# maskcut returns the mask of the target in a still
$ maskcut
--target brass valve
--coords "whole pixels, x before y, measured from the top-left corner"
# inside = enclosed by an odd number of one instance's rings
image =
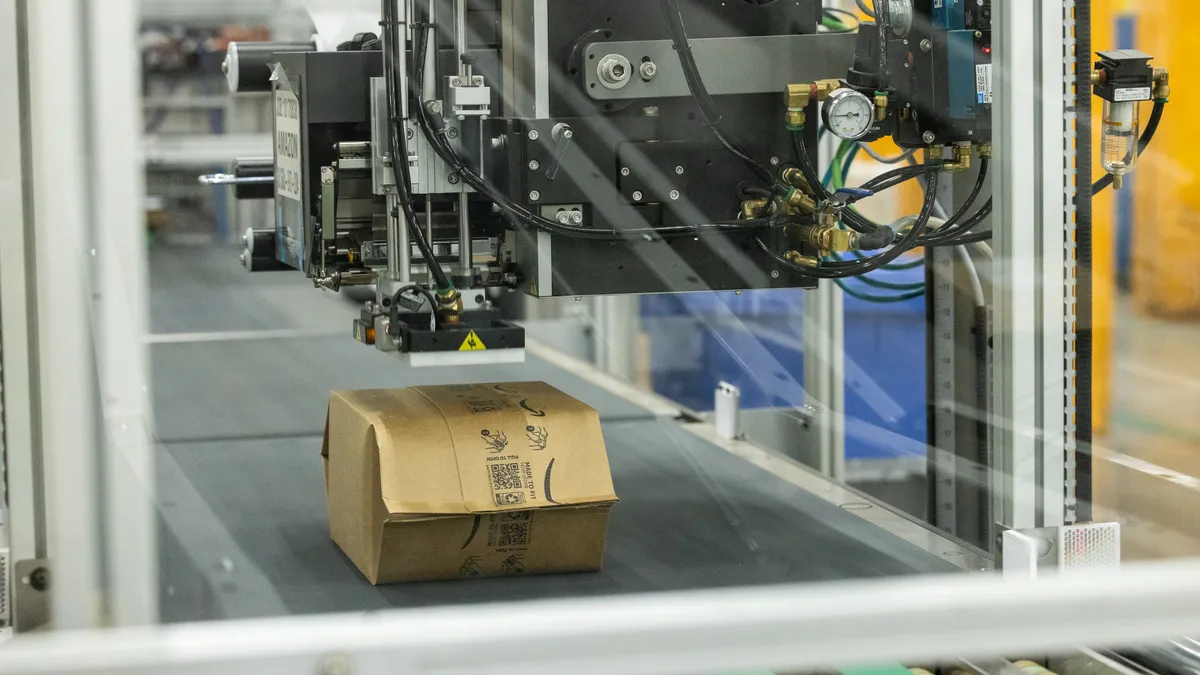
[[[1153,70],[1153,79],[1154,87],[1152,95],[1154,99],[1162,101],[1169,99],[1171,91],[1170,86],[1170,78],[1168,69],[1164,67],[1155,67]]]
[[[741,207],[741,214],[743,219],[756,219],[762,216],[770,203],[768,199],[764,198],[760,199],[754,199],[743,201]]]
[[[821,251],[842,252],[848,252],[858,250],[858,233],[838,228],[835,224],[826,223],[821,225],[802,227],[797,228],[798,232],[810,244]]]
[[[948,161],[943,163],[943,170],[951,172],[960,172],[969,170],[971,166],[972,145],[968,144],[958,144],[953,147],[954,157],[954,161]]]
[[[783,181],[792,186],[807,193],[811,191],[811,185],[800,169],[793,167],[789,167],[782,172],[781,177]]]
[[[887,110],[889,103],[889,99],[888,94],[877,92],[874,98],[875,110],[875,118],[877,122],[884,122],[887,118]]]
[[[806,114],[805,110],[811,101],[811,86],[804,84],[789,84],[787,88],[787,105],[786,122],[789,127],[796,128],[803,127],[806,121]]]
[[[841,87],[840,81],[835,79],[825,79],[811,83],[789,84],[787,88],[787,105],[786,122],[789,127],[796,128],[803,127],[806,122],[806,114],[805,109],[814,101],[824,101],[834,91]]]
[[[789,190],[785,198],[787,204],[802,213],[815,213],[817,206],[813,198],[793,186]]]
[[[806,256],[794,250],[786,252],[783,258],[796,265],[811,268],[815,268],[819,266],[820,262],[818,258],[810,256]]]
[[[464,308],[461,296],[456,290],[452,289],[446,291],[439,291],[437,294],[438,305],[437,312],[441,319],[442,323],[449,324],[458,324],[461,320],[461,316]]]

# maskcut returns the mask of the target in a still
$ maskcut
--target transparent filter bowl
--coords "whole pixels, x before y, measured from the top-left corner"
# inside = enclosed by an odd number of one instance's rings
[[[1101,160],[1104,170],[1115,177],[1123,176],[1132,172],[1136,165],[1138,157],[1138,139],[1140,132],[1140,110],[1137,102],[1112,102],[1106,100],[1104,104],[1101,145]]]

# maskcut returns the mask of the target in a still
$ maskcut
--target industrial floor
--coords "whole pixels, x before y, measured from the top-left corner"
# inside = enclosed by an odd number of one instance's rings
[[[348,329],[356,307],[332,295],[317,293],[299,274],[246,274],[230,249],[158,246],[151,252],[152,375],[157,436],[161,530],[162,616],[169,622],[445,604],[822,580],[955,571],[956,567],[681,429],[677,421],[658,419],[649,411],[533,356],[522,365],[477,367],[466,370],[415,370],[351,340]],[[548,381],[600,410],[620,504],[613,510],[605,568],[599,573],[371,587],[329,539],[319,452],[326,400],[330,389],[408,386],[413,384],[528,380]],[[218,334],[239,330],[238,340]],[[295,331],[290,336],[263,331]]]
[[[1200,322],[1183,322],[1148,318],[1135,311],[1131,302],[1118,303],[1113,377],[1113,403],[1107,434],[1096,441],[1095,486],[1097,518],[1122,522],[1123,556],[1128,560],[1200,556],[1200,436]]]

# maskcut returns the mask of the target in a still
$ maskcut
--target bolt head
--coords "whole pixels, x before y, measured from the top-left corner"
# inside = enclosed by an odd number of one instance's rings
[[[528,133],[528,139],[531,141],[537,141],[540,137],[540,133],[536,130],[530,130]]]
[[[930,144],[928,143],[933,143],[936,139],[936,135],[931,131],[926,131],[922,137],[925,143]]]
[[[448,175],[447,179],[450,184],[455,185],[459,183],[460,179],[459,175],[456,173],[452,173]]]
[[[678,190],[672,190],[669,195],[671,200],[678,200],[680,196],[680,194]]]
[[[565,211],[560,211],[556,216],[557,222],[564,225],[569,224],[570,220],[570,214]]]
[[[625,177],[627,177],[631,175],[631,171],[629,167],[622,167],[620,171],[621,175]]]
[[[780,162],[779,158],[774,156],[769,159],[771,166],[778,166]]]
[[[529,198],[531,202],[536,202],[540,200],[541,196],[539,191],[534,190],[529,193]]]
[[[415,133],[413,129],[410,128],[406,130],[406,139],[411,140],[415,137]]]
[[[540,163],[536,160],[531,160],[528,164],[529,171],[537,172],[540,168]]]
[[[451,139],[455,139],[459,136],[459,132],[457,128],[451,127],[447,129],[447,136]]]
[[[643,79],[648,81],[654,78],[657,73],[657,67],[655,63],[651,61],[647,61],[642,63],[639,69],[639,73]]]
[[[572,211],[570,214],[570,219],[572,223],[578,225],[582,224],[584,219],[582,211]]]
[[[491,139],[491,146],[493,150],[500,150],[504,147],[505,141],[504,137],[499,136]]]
[[[780,278],[781,274],[778,270],[772,270],[770,274],[771,278],[776,280]]]
[[[640,191],[635,191],[632,193],[632,197],[635,202],[640,202],[643,198],[643,193]]]
[[[451,77],[450,80],[450,87],[459,87],[463,85],[462,80],[458,77]]]
[[[927,52],[931,51],[932,47],[932,42],[928,39],[923,39],[920,44],[921,51]]]
[[[683,175],[685,171],[684,167],[681,165],[679,165],[675,167],[675,173],[678,175]]]

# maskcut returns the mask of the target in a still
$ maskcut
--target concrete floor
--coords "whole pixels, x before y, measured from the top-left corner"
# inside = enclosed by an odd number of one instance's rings
[[[1123,523],[1123,551],[1127,560],[1200,555],[1200,342],[1200,324],[1166,321],[1136,315],[1128,301],[1118,306],[1113,384],[1113,404],[1109,433],[1097,441],[1094,488],[1097,506],[1097,520],[1116,520]]]

